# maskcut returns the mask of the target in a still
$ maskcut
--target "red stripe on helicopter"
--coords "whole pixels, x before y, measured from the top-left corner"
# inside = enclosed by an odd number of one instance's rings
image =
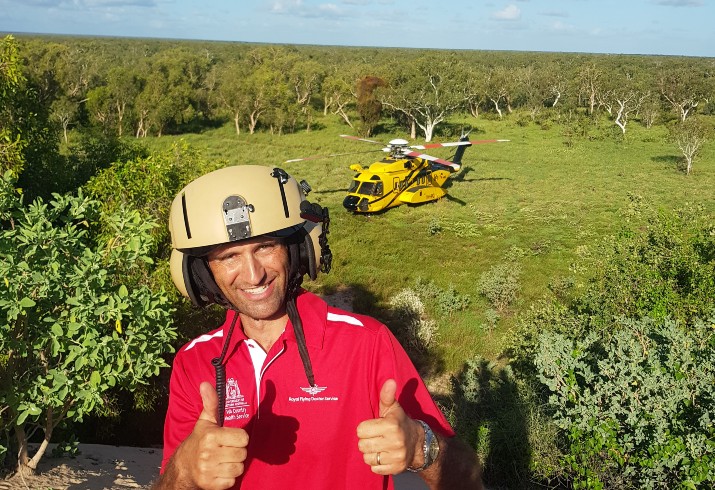
[[[416,152],[405,153],[405,156],[420,158],[439,164],[445,166],[449,167],[453,169],[453,171],[458,171],[461,167],[461,165],[449,161],[424,154],[420,154]]]

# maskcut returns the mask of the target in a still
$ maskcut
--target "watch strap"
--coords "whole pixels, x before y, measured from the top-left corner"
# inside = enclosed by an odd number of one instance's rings
[[[431,446],[437,442],[434,434],[430,427],[422,420],[415,420],[422,425],[425,435],[423,445],[423,452],[424,462],[422,466],[415,468],[409,465],[406,469],[411,472],[420,472],[428,468],[433,463],[434,459],[430,450]]]

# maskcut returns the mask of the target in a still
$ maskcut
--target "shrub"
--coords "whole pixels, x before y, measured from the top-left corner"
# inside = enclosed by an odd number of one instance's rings
[[[468,295],[458,293],[451,283],[447,289],[440,288],[432,281],[426,281],[419,277],[416,282],[415,290],[420,297],[432,302],[437,312],[444,315],[450,315],[458,311],[463,311],[469,306],[471,299]]]
[[[424,306],[418,294],[413,289],[403,289],[391,299],[389,303],[394,315],[398,322],[405,326],[408,346],[421,350],[428,348],[434,345],[438,334],[438,329],[435,321],[426,317]]]
[[[491,267],[488,271],[481,274],[478,284],[478,288],[481,294],[485,296],[496,310],[501,313],[505,312],[513,301],[515,300],[520,287],[519,282],[520,272],[520,267],[515,263],[506,264],[502,263]]]
[[[113,235],[105,239],[93,237],[88,231],[91,223],[98,221],[100,204],[80,195],[55,195],[50,203],[38,199],[29,206],[12,209],[13,221],[0,230],[0,275],[6,279],[0,283],[0,349],[4,355],[0,362],[0,411],[19,442],[18,461],[21,470],[35,469],[55,429],[66,420],[81,421],[84,416],[94,412],[105,403],[104,395],[116,387],[134,391],[166,365],[164,355],[172,351],[171,343],[176,335],[170,320],[172,311],[165,294],[127,281],[129,270],[137,263],[152,260],[146,256],[151,246],[150,230],[157,225],[140,217],[138,212],[121,210],[106,217],[106,222]],[[27,440],[36,429],[42,430],[43,444],[31,460],[28,453]]]
[[[708,321],[697,320],[686,328],[671,320],[622,320],[612,336],[602,340],[593,332],[577,340],[566,335],[546,332],[540,336],[535,360],[540,379],[549,390],[549,403],[553,410],[553,420],[568,437],[564,466],[572,472],[575,488],[698,488],[715,484],[715,429],[712,411],[715,395],[715,311]]]

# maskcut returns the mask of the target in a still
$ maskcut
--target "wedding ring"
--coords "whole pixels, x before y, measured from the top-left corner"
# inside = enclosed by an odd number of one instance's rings
[[[378,466],[381,465],[381,461],[380,452],[377,452],[376,457],[376,463]]]

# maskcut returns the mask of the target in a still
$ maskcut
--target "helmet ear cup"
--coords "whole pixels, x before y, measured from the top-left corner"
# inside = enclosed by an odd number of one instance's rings
[[[313,239],[310,234],[306,233],[300,247],[300,258],[301,264],[308,270],[302,271],[308,274],[309,278],[314,281],[317,277],[318,269],[316,262],[316,255],[313,243]]]
[[[184,296],[188,297],[195,306],[202,307],[215,303],[231,308],[230,303],[226,300],[216,283],[205,259],[201,257],[195,257],[173,249],[170,264],[172,279],[179,290]]]

